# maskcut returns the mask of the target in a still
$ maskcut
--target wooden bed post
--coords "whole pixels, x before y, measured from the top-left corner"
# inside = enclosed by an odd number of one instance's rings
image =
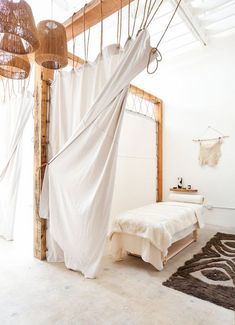
[[[39,259],[42,260],[46,258],[46,220],[40,218],[39,213],[39,203],[42,184],[43,179],[47,161],[47,127],[48,119],[47,121],[49,103],[50,99],[49,96],[49,92],[50,82],[53,78],[53,71],[41,68],[40,66],[36,65],[35,72],[35,92],[34,115],[34,209],[34,256]]]
[[[155,119],[158,127],[157,138],[157,190],[156,201],[158,202],[162,201],[163,197],[163,106],[162,102],[159,98],[158,100],[155,104]]]

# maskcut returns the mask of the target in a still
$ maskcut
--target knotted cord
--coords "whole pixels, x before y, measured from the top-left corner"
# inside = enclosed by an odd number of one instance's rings
[[[119,43],[118,44],[119,38],[119,32],[120,18],[120,10],[118,10],[117,15],[117,31],[116,36],[117,40],[116,41],[118,45]]]
[[[85,4],[83,8],[83,32],[84,48],[84,55],[85,63],[87,63],[87,48],[88,50],[87,46],[86,33],[86,18],[85,20],[86,8],[87,4]]]
[[[131,37],[130,32],[130,0],[128,0],[128,39],[132,38]]]
[[[103,45],[103,8],[102,1],[104,0],[100,0],[100,8],[101,22],[100,20],[101,24],[101,29],[100,44],[100,52],[102,55]]]
[[[86,48],[87,57],[86,61],[88,61],[89,57],[89,49],[90,35],[90,27],[88,31],[87,42],[87,50]]]
[[[147,65],[147,73],[149,74],[153,74],[157,71],[158,67],[158,63],[162,60],[162,56],[158,48],[168,29],[177,11],[182,0],[179,0],[179,1],[168,23],[161,37],[156,46],[157,47],[152,48],[149,54],[149,57]],[[152,55],[156,55],[156,66],[154,70],[150,72],[149,68],[151,61]],[[161,3],[160,4],[161,6]]]
[[[135,13],[133,25],[131,37],[133,37],[136,23],[137,16],[139,7],[139,0],[137,0],[137,4]]]
[[[157,44],[156,48],[159,46],[167,31],[177,11],[182,0],[179,0],[179,1],[174,11],[172,16],[165,29],[160,39]]]
[[[11,80],[12,82],[12,92],[16,98],[17,95],[15,91],[15,87],[14,84],[15,84],[13,79]]]
[[[1,78],[3,89],[3,94],[4,94],[3,98],[3,102],[5,102],[6,94],[5,86],[4,81],[2,76]]]
[[[144,30],[150,13],[151,12],[151,8],[152,0],[149,0],[149,2],[147,12],[145,21],[143,27]]]
[[[146,20],[146,24],[145,28],[148,28],[150,24],[154,18],[161,6],[164,0],[161,0],[154,12],[152,16],[149,21],[148,23]],[[152,7],[150,11],[149,17],[147,18],[149,18],[157,1],[158,0],[155,0]]]
[[[145,3],[143,17],[138,31],[137,34],[138,36],[138,34],[142,29],[143,24],[144,24],[146,13],[147,4],[148,0],[146,0]]]
[[[120,48],[121,39],[122,29],[122,0],[120,0],[121,7],[119,11],[118,12],[118,16],[117,31],[117,43]]]
[[[74,70],[75,56],[75,47],[76,41],[74,35],[74,15],[77,13],[73,13],[72,18],[72,32],[73,46],[73,68]]]

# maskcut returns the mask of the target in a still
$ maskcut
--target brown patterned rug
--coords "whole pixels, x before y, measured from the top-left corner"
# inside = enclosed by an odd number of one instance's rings
[[[203,248],[201,252],[193,256],[191,260],[185,262],[185,265],[179,268],[163,285],[194,296],[201,299],[209,301],[213,303],[235,311],[235,234],[218,233],[213,237],[211,238]]]

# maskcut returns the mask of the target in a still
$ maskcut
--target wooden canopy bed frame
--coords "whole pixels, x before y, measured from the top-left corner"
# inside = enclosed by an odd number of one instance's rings
[[[43,261],[46,257],[46,220],[39,217],[39,206],[40,196],[44,174],[47,161],[47,155],[48,145],[47,132],[49,120],[50,94],[50,85],[53,80],[53,71],[36,65],[35,84],[34,128],[34,256]],[[154,104],[155,121],[158,125],[157,140],[157,186],[156,201],[162,201],[162,158],[163,110],[162,100],[143,90],[130,84],[130,92]],[[66,28],[67,38],[68,41],[82,33],[84,31],[83,20],[84,11],[83,8],[63,23]],[[86,30],[95,25],[101,21],[100,8],[100,0],[94,0],[86,5]],[[102,4],[103,18],[110,16],[122,7],[128,6],[129,0],[102,0]],[[191,235],[176,243],[169,249],[169,253],[164,262],[165,262],[191,243],[197,239],[197,233],[195,230]],[[68,53],[69,62],[72,66],[74,59],[77,63],[82,64],[83,60],[73,54]]]

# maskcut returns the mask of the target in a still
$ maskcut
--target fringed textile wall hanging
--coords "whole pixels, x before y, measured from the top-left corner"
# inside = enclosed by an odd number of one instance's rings
[[[211,167],[213,167],[217,165],[221,156],[221,146],[223,142],[223,139],[229,137],[224,135],[221,132],[214,128],[210,126],[209,125],[201,137],[197,139],[193,139],[194,142],[199,142],[200,146],[199,155],[199,162],[201,166],[203,166],[207,165]],[[215,137],[205,137],[206,133],[210,130],[211,130],[215,132],[215,133],[219,135]]]

